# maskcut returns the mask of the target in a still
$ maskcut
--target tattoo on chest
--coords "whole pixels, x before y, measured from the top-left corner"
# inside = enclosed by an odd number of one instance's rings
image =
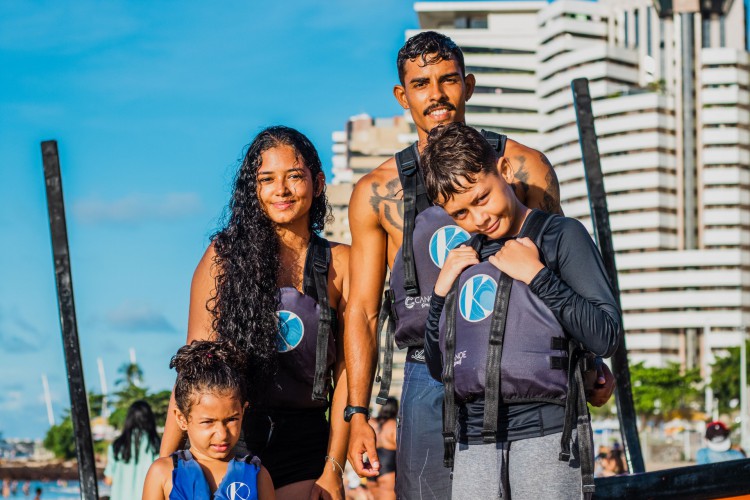
[[[371,185],[372,193],[370,199],[370,204],[374,212],[380,217],[384,217],[386,221],[399,231],[403,231],[404,207],[403,209],[402,191],[399,179],[395,178],[383,185],[375,182]]]

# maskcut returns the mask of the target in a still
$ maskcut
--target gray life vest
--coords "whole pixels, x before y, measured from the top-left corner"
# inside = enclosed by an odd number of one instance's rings
[[[379,364],[376,381],[382,383],[376,400],[377,404],[385,404],[390,389],[394,338],[399,349],[424,346],[425,325],[429,311],[431,294],[445,258],[450,250],[469,240],[470,235],[458,226],[441,207],[433,206],[427,195],[422,174],[418,164],[419,154],[416,142],[395,155],[400,180],[403,190],[404,218],[402,244],[395,257],[390,276],[389,288],[385,293],[377,327],[378,337],[386,324],[386,347],[383,359],[383,374],[381,378]],[[504,154],[507,137],[493,132],[482,130],[482,134],[500,155]]]
[[[328,270],[331,260],[331,252],[327,240],[313,234],[308,247],[303,276],[303,294],[293,287],[284,287],[280,289],[279,329],[277,333],[278,367],[273,390],[269,391],[268,404],[270,408],[303,409],[326,407],[329,403],[332,369],[336,359],[335,315],[329,304],[328,289]]]
[[[483,441],[487,443],[496,443],[499,403],[509,404],[539,402],[562,405],[566,408],[560,459],[566,461],[570,458],[570,441],[573,427],[577,425],[584,492],[593,490],[593,448],[590,424],[582,374],[586,367],[585,352],[576,341],[568,337],[550,309],[521,282],[514,280],[487,261],[502,245],[488,245],[485,235],[476,235],[468,242],[480,255],[480,263],[465,270],[455,281],[448,295],[440,322],[440,346],[443,357],[445,467],[452,467],[456,440],[456,401],[465,402],[480,396],[484,397]],[[541,252],[542,235],[550,221],[556,216],[534,209],[528,216],[517,238],[530,237],[540,251],[540,259],[545,260]]]

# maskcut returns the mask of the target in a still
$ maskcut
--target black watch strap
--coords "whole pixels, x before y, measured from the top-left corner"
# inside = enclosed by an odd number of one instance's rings
[[[360,413],[365,415],[369,421],[369,409],[365,407],[359,406],[346,406],[344,413],[344,420],[349,423],[354,414]]]

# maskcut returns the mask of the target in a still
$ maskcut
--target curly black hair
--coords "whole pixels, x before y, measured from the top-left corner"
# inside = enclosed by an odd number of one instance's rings
[[[214,341],[197,340],[188,345],[182,346],[172,358],[169,366],[176,369],[177,375],[174,390],[174,396],[177,407],[185,417],[189,417],[191,407],[196,401],[194,396],[204,393],[223,393],[230,392],[238,395],[243,404],[248,383],[245,377],[246,353],[230,341],[221,339]]]
[[[434,31],[425,31],[410,37],[398,53],[397,60],[397,66],[399,78],[402,85],[404,84],[405,69],[406,61],[420,58],[423,65],[428,65],[438,63],[444,60],[456,60],[459,64],[462,73],[465,78],[466,74],[463,52],[449,37]]]
[[[295,151],[298,160],[312,172],[314,192],[318,192],[318,175],[322,170],[322,165],[315,147],[305,135],[289,127],[274,126],[262,130],[250,144],[235,179],[233,194],[228,207],[228,215],[225,225],[212,238],[216,254],[215,261],[217,271],[216,294],[206,305],[213,316],[213,328],[220,338],[228,339],[249,353],[247,374],[253,382],[247,397],[251,404],[262,402],[271,386],[276,367],[278,319],[276,313],[280,305],[277,284],[280,264],[279,259],[280,244],[274,224],[265,212],[258,197],[257,172],[261,165],[263,153],[275,147],[288,146]],[[313,200],[309,215],[309,228],[311,232],[321,232],[330,217],[330,208],[324,187]]]

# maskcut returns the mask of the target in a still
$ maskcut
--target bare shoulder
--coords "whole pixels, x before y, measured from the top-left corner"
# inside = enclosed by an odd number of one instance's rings
[[[208,279],[213,281],[217,275],[218,264],[216,262],[217,255],[215,247],[215,242],[212,241],[207,248],[197,266],[193,277],[194,281],[197,279],[204,280]]]
[[[510,163],[513,172],[515,192],[525,205],[531,208],[537,208],[552,213],[562,213],[560,206],[560,196],[558,179],[551,163],[544,153],[509,138],[506,144],[505,156]]]
[[[351,199],[349,213],[350,225],[354,234],[361,224],[363,228],[370,226],[380,226],[389,232],[393,229],[401,232],[403,224],[403,194],[395,159],[390,158],[357,182]]]
[[[173,461],[171,455],[166,457],[161,457],[155,460],[150,467],[150,470],[153,470],[157,474],[165,474],[170,475],[174,467]]]
[[[171,490],[172,486],[172,478],[173,462],[171,457],[161,457],[152,463],[148,471],[144,484],[144,491],[143,496],[144,500],[150,500],[166,498]]]

